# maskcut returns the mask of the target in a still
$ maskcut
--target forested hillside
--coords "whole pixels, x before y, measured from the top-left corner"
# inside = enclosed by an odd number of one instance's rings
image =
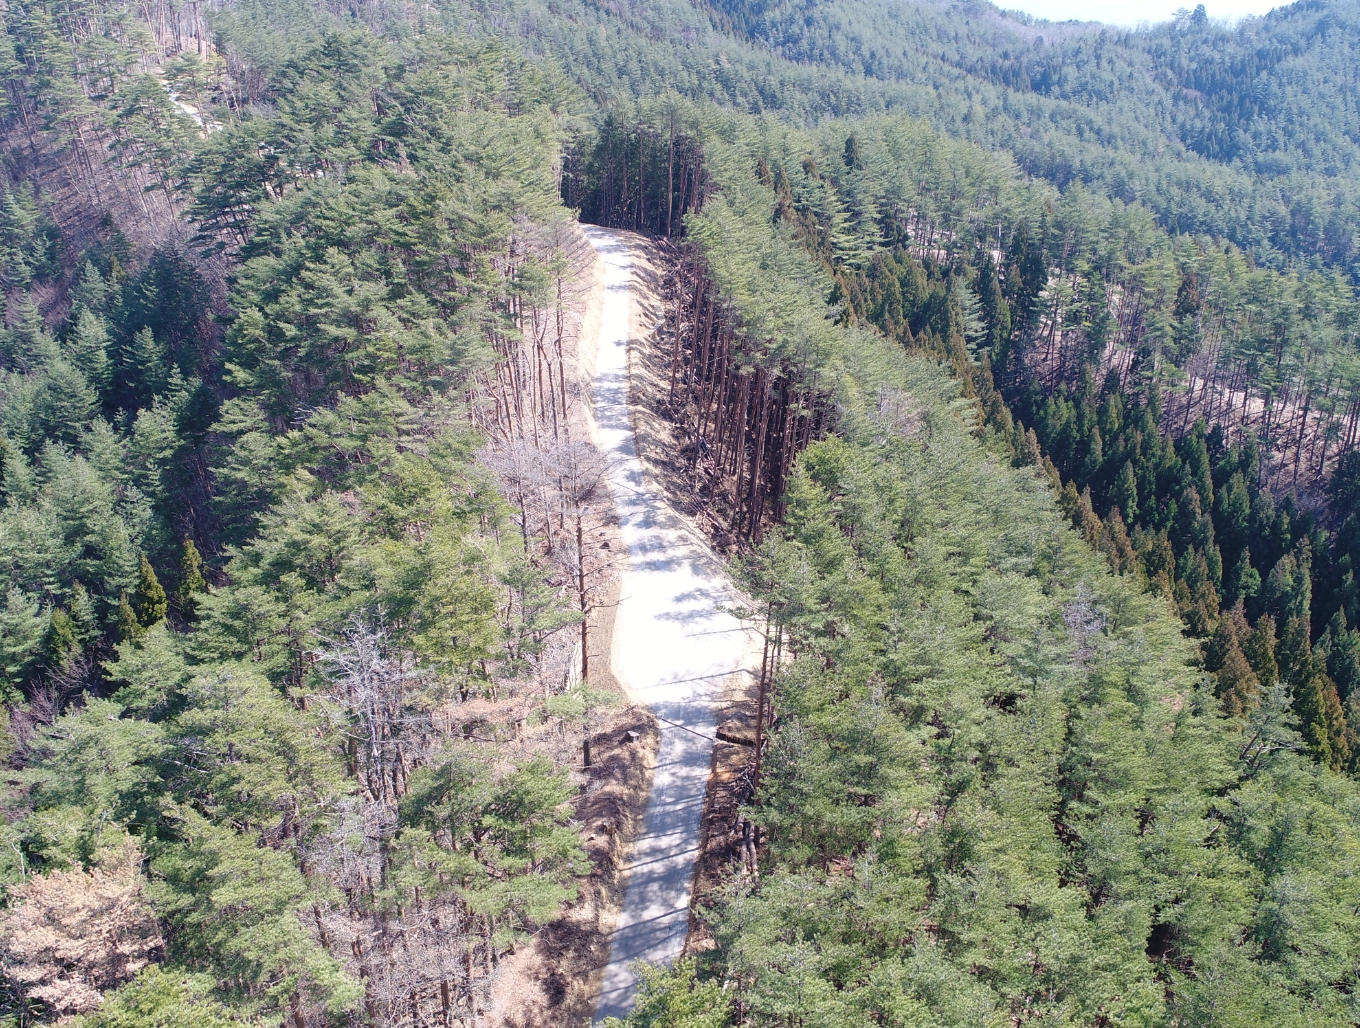
[[[979,4],[454,1],[427,6],[285,2],[133,5],[37,0],[5,11],[0,277],[0,685],[5,703],[3,1014],[18,1026],[78,1017],[83,1026],[487,1024],[505,962],[599,877],[599,849],[572,818],[591,761],[582,739],[608,697],[590,684],[588,626],[607,567],[587,537],[606,522],[563,338],[574,218],[666,236],[678,247],[666,281],[667,410],[689,443],[675,459],[714,523],[741,543],[734,567],[768,636],[739,838],[718,903],[702,912],[716,947],[648,980],[635,1025],[1355,1024],[1360,951],[1352,869],[1360,839],[1360,381],[1353,8],[1313,1],[1228,29],[1196,13],[1142,32],[1029,22]]]
[[[1292,559],[1276,566],[1271,603],[1295,604],[1277,641],[1272,616],[1211,604],[1197,628],[1192,582],[1109,545],[1117,525],[1064,507],[1060,473],[1007,408],[1008,349],[1038,345],[1043,323],[1001,327],[1006,285],[1023,287],[1025,260],[1002,267],[965,240],[960,258],[944,256],[915,191],[929,177],[905,155],[924,152],[956,169],[971,155],[911,121],[827,125],[823,134],[774,129],[746,134],[717,114],[691,122],[718,182],[687,228],[694,264],[678,281],[676,415],[690,427],[695,473],[739,528],[765,539],[742,564],[756,606],[769,620],[774,680],[760,711],[769,746],[751,769],[762,859],[737,862],[730,891],[711,914],[717,944],[695,985],[692,965],[658,982],[635,1022],[701,1024],[716,996],[701,979],[724,984],[736,1020],[757,1024],[982,1023],[1010,1021],[1251,1023],[1264,1015],[1291,1023],[1349,1023],[1349,986],[1336,976],[1353,951],[1343,882],[1357,794],[1344,768],[1349,727],[1307,628],[1310,580]],[[901,211],[897,246],[870,253],[849,201],[823,218],[837,178],[864,208]],[[1178,476],[1199,465],[1210,479],[1241,451],[1195,464],[1204,436],[1190,432],[1180,444],[1130,411],[1131,433],[1147,431]],[[1021,181],[977,177],[1014,210],[1038,199]],[[1166,533],[1161,544],[1196,569],[1208,543]],[[1065,513],[1081,527],[1112,560],[1100,562],[1063,521]],[[766,528],[750,513],[764,496],[783,524]],[[1194,478],[1169,487],[1193,509]],[[829,319],[822,297],[849,297]],[[1105,412],[1123,402],[1115,382]],[[667,176],[664,145],[654,167]]]
[[[1064,187],[1078,181],[1106,195],[1146,206],[1169,231],[1220,236],[1272,267],[1328,265],[1353,270],[1359,202],[1350,170],[1355,160],[1354,47],[1357,14],[1345,3],[1298,3],[1230,30],[1196,13],[1141,33],[1096,25],[1036,24],[1006,16],[987,3],[804,2],[687,4],[678,0],[640,0],[617,10],[587,3],[517,0],[488,7],[470,3],[459,16],[520,38],[531,50],[558,58],[597,96],[654,96],[670,90],[692,99],[710,99],[749,113],[772,113],[801,122],[893,110],[929,120],[946,133],[1010,154],[1024,172]]]
[[[193,242],[138,253],[110,216],[90,242],[62,237],[30,184],[15,180],[4,193],[5,287],[0,563],[5,595],[0,643],[7,730],[5,974],[7,1013],[17,1024],[88,1014],[87,1024],[406,1023],[472,1018],[488,1006],[499,959],[576,894],[587,853],[567,818],[581,714],[599,700],[579,683],[578,623],[588,594],[565,591],[580,563],[552,542],[580,538],[576,525],[540,525],[500,495],[483,443],[558,431],[567,396],[521,392],[507,411],[496,390],[522,364],[560,375],[564,213],[557,198],[558,109],[576,94],[511,51],[430,32],[400,43],[298,11],[270,50],[254,54],[267,26],[226,17],[212,48],[161,34],[127,11],[29,7],[7,17],[14,64],[8,87],[16,168],[45,147],[97,198],[137,174],[197,231]],[[225,303],[215,300],[212,255],[228,266]],[[211,114],[190,118],[164,82]]]
[[[1173,231],[1214,234],[1231,240],[1273,266],[1316,259],[1352,268],[1356,197],[1348,172],[1355,164],[1354,50],[1357,12],[1346,4],[1300,3],[1232,29],[1213,23],[1201,9],[1145,32],[1086,25],[1044,25],[1003,17],[986,4],[894,4],[857,0],[851,3],[719,3],[720,22],[792,59],[862,74],[871,80],[931,87],[939,97],[930,107],[904,93],[898,103],[959,135],[1012,153],[1024,171],[1063,186],[1077,180],[1126,201],[1145,203]]]

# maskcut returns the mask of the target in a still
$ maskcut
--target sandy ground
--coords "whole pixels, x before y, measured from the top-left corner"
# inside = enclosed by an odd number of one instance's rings
[[[626,879],[623,906],[611,938],[609,959],[601,981],[596,1018],[623,1015],[632,1005],[636,982],[628,966],[637,959],[667,964],[683,951],[689,926],[691,900],[720,706],[734,691],[731,679],[749,678],[758,667],[758,635],[727,611],[741,603],[705,536],[675,510],[639,459],[630,397],[629,343],[645,330],[633,305],[635,270],[631,235],[587,227],[587,236],[604,263],[605,284],[595,365],[595,417],[599,444],[609,466],[609,480],[627,553],[613,633],[612,665],[615,678],[633,701],[649,708],[658,720],[660,739],[642,831],[624,864]]]

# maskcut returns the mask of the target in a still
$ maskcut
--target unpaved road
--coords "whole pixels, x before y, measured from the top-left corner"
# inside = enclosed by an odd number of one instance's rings
[[[609,230],[586,226],[585,231],[606,269],[594,387],[594,415],[627,554],[613,636],[612,670],[633,701],[649,706],[660,724],[660,744],[642,831],[625,866],[627,881],[595,1017],[624,1016],[633,1006],[636,983],[628,965],[637,960],[669,964],[684,946],[716,723],[715,712],[727,676],[751,671],[756,634],[723,609],[739,602],[721,565],[702,536],[674,511],[639,463],[629,402],[628,347],[633,274],[627,241]]]

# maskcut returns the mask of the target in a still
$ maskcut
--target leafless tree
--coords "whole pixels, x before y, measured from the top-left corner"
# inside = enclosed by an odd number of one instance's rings
[[[50,1012],[62,1016],[85,1013],[100,1005],[103,993],[128,980],[157,957],[164,946],[153,914],[143,898],[144,879],[140,870],[141,853],[131,841],[102,865],[89,870],[81,868],[29,876],[22,884],[11,887],[11,905],[0,924],[3,939],[6,977],[19,985],[30,999],[41,1001]]]
[[[393,808],[406,790],[406,781],[413,766],[421,762],[436,740],[427,703],[422,703],[426,679],[411,654],[393,646],[382,614],[371,621],[359,615],[350,620],[341,639],[321,649],[316,656],[331,686],[324,700],[337,712],[345,740],[345,754],[367,800]]]

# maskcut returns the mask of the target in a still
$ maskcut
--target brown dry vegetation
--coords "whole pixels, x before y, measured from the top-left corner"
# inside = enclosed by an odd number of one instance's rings
[[[145,881],[140,870],[141,852],[132,843],[106,856],[99,867],[30,875],[22,884],[10,888],[10,904],[0,925],[6,976],[23,987],[27,995],[59,1015],[83,1014],[100,1006],[103,992],[125,982],[158,957],[164,946],[157,924],[143,896]]]

